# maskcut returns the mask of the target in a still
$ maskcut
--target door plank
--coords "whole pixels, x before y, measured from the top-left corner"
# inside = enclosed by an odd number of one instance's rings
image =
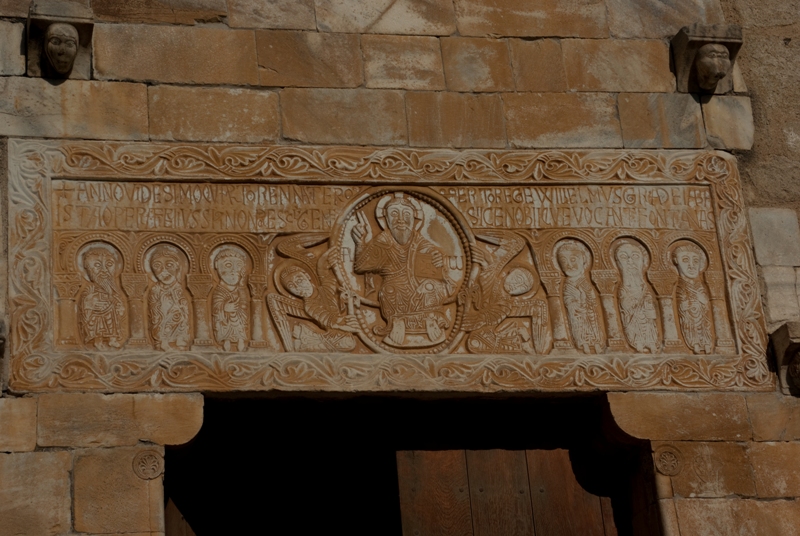
[[[467,451],[467,466],[475,536],[534,536],[531,502],[525,455],[525,451],[491,450]]]
[[[605,532],[605,536],[618,536],[618,532],[614,520],[612,502],[609,497],[600,497],[601,504],[601,508],[603,516]]]
[[[530,482],[535,528],[537,536],[605,536],[604,521],[599,497],[586,492],[575,479],[567,450],[526,450]]]
[[[473,536],[472,524],[465,454],[463,450],[452,451],[397,451],[397,463],[403,536]]]

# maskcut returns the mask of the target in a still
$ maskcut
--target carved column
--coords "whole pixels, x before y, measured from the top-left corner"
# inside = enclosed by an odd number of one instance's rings
[[[263,348],[268,347],[267,343],[264,339],[263,327],[264,309],[264,296],[268,287],[268,280],[267,276],[261,275],[251,275],[248,282],[251,295],[252,326],[250,347]]]
[[[668,270],[653,270],[648,272],[648,278],[656,291],[661,310],[662,316],[664,335],[664,343],[665,351],[681,351],[684,347],[678,333],[674,312],[673,297],[674,289],[677,282],[677,274]]]
[[[606,327],[608,334],[608,345],[612,350],[619,351],[624,351],[627,347],[618,311],[616,300],[616,290],[618,282],[618,273],[614,270],[592,270],[591,277],[599,290],[606,321]]]
[[[559,271],[541,271],[540,278],[547,294],[547,299],[550,316],[552,320],[553,334],[554,341],[553,346],[554,350],[570,350],[575,348],[567,330],[565,318],[563,312],[561,295],[562,293],[563,277]]]
[[[58,335],[57,344],[64,346],[75,347],[80,346],[81,340],[78,334],[77,320],[78,316],[75,298],[81,287],[83,280],[79,274],[56,274],[54,277],[54,284],[56,288],[58,296]]]
[[[207,274],[189,274],[187,277],[187,286],[193,297],[193,307],[195,318],[195,338],[193,344],[193,349],[206,348],[216,345],[210,332],[209,322],[208,297],[213,287],[214,282],[212,276]]]
[[[705,274],[705,279],[710,291],[716,339],[717,352],[725,354],[735,354],[735,343],[732,334],[725,299],[725,288],[724,273],[708,271]]]
[[[129,305],[129,326],[131,334],[127,346],[132,348],[149,346],[148,339],[146,335],[147,325],[146,307],[145,306],[144,297],[148,284],[148,276],[145,274],[129,273],[124,273],[120,276],[123,289],[128,297]]]

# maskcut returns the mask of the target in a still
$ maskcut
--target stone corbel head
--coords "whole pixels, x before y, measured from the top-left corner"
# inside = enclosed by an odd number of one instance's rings
[[[695,24],[681,29],[672,40],[672,50],[676,74],[678,91],[686,93],[703,93],[724,94],[733,90],[733,69],[736,56],[742,44],[741,26],[719,24],[715,25]]]
[[[27,35],[28,47],[27,72],[29,76],[53,79],[91,79],[91,38],[93,26],[91,12],[77,4],[60,0],[35,0],[30,6]]]

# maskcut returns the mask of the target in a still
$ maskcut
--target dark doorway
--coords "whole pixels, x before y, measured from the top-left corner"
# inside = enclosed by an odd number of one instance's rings
[[[649,446],[625,436],[609,420],[604,396],[572,398],[446,399],[425,400],[387,397],[226,399],[207,397],[203,428],[191,444],[167,449],[165,491],[198,536],[237,534],[302,535],[306,534],[391,535],[414,534],[438,523],[437,505],[433,504],[434,519],[417,524],[431,500],[415,501],[407,499],[421,486],[436,484],[436,470],[428,478],[413,467],[439,467],[445,459],[471,460],[469,482],[502,482],[505,476],[535,471],[536,478],[523,477],[535,512],[537,500],[545,500],[542,475],[549,470],[550,480],[559,483],[558,471],[570,472],[576,489],[591,501],[619,535],[659,533],[652,482],[642,458],[649,455]],[[476,526],[478,491],[475,487],[472,508],[463,522],[468,534],[487,533]],[[536,536],[568,536],[561,533],[540,534],[548,524],[543,518],[519,525],[537,527]],[[573,492],[549,500],[576,503]],[[608,529],[600,528],[597,534],[611,536]],[[508,515],[525,516],[530,509]],[[424,452],[439,452],[427,459]],[[546,511],[559,506],[544,504]]]

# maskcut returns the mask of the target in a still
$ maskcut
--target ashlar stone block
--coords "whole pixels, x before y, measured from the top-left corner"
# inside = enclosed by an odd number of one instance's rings
[[[800,500],[770,501],[732,498],[730,499],[677,499],[675,503],[680,527],[680,534],[689,534],[693,536],[713,536],[724,535],[751,536],[794,536],[800,523]]]
[[[278,94],[274,92],[246,89],[212,88],[158,85],[149,87],[150,132],[152,139],[178,141],[202,141],[254,143],[275,140],[279,137],[280,129]]]
[[[611,35],[618,38],[671,38],[684,26],[691,22],[699,22],[708,24],[723,23],[724,19],[719,0],[674,0],[667,2],[660,0],[607,0],[609,23]]]
[[[455,91],[495,92],[514,90],[514,84],[507,40],[451,37],[441,39],[445,76],[448,89]]]
[[[513,66],[515,84],[517,91],[552,92],[565,92],[567,88],[566,78],[560,41],[555,39],[542,39],[530,41],[518,39],[510,39],[509,44]]]
[[[5,76],[10,76],[21,75],[25,73],[25,61],[23,37],[24,25],[20,23],[13,23],[5,21],[0,21],[0,75]]]
[[[505,147],[506,139],[504,126],[502,101],[498,95],[472,95],[447,92],[414,92],[406,94],[406,102],[409,126],[409,145],[416,147]]]
[[[619,95],[618,101],[624,144],[625,148],[703,148],[706,144],[706,139],[700,103],[694,95],[673,93],[624,93]]]
[[[679,473],[670,477],[674,495],[682,497],[725,497],[731,495],[756,496],[756,488],[752,469],[748,460],[746,447],[739,443],[725,442],[696,442],[692,441],[671,443],[653,442],[651,447],[657,452],[662,445],[668,445],[679,453],[683,465]]]
[[[514,147],[622,147],[622,138],[615,97],[609,94],[569,93],[517,93],[503,95],[507,124],[508,139]]]
[[[758,496],[764,498],[771,498],[794,497],[800,496],[800,443],[794,442],[758,442],[760,443],[749,443],[748,450],[749,461],[755,476],[755,482]]]
[[[221,22],[227,13],[226,0],[141,0],[134,2],[123,0],[92,0],[91,7],[94,14],[100,20],[119,22],[125,22],[185,24],[193,24],[197,22]]]
[[[455,16],[451,0],[373,0],[369,1],[357,0],[315,0],[317,26],[319,31],[388,34],[433,35],[449,35],[455,32]]]
[[[628,40],[569,39],[561,41],[568,88],[579,91],[644,92],[672,92],[675,88],[675,81],[669,66],[669,47],[665,42],[658,40]]]
[[[134,457],[143,450],[139,448],[116,448],[79,451],[76,455],[73,480],[75,531],[102,534],[136,532],[164,532],[163,510],[164,506],[162,477],[143,479],[134,472]]]
[[[171,83],[245,85],[258,85],[258,78],[255,39],[252,31],[202,27],[155,25],[99,24],[94,27],[94,72],[96,77],[105,80],[144,80]]]
[[[800,399],[793,396],[786,396],[779,393],[770,392],[768,393],[751,393],[746,395],[748,409],[753,429],[753,437],[755,441],[793,441],[800,440]]]
[[[585,0],[578,5],[562,0],[546,0],[534,2],[523,0],[455,0],[458,31],[463,36],[480,36],[491,35],[495,36],[540,37],[573,37],[602,38],[608,36],[605,2],[597,0]]]
[[[55,86],[42,78],[7,77],[0,79],[0,135],[10,136],[57,137],[122,140],[147,140],[148,122],[146,87],[140,84],[69,80]]]
[[[259,67],[260,85],[282,87],[357,87],[363,84],[363,64],[359,37],[355,34],[337,34],[310,32],[282,31],[256,31],[256,39]]]
[[[37,398],[0,398],[0,452],[21,452],[34,451],[36,444]]]
[[[434,37],[418,36],[407,36],[365,35],[361,38],[365,64],[366,86],[370,88],[400,88],[416,90],[436,90],[445,88],[441,51],[438,39]]]
[[[800,266],[800,227],[796,211],[789,208],[764,208],[750,208],[748,212],[750,225],[753,236],[753,242],[757,263],[762,266]]]
[[[407,140],[407,128],[403,95],[400,91],[349,89],[286,89],[280,93],[283,134],[284,138],[316,143],[339,143],[393,145],[405,144]]]
[[[272,0],[268,2],[261,0],[228,0],[228,23],[230,27],[235,28],[293,29],[298,30],[316,30],[316,24],[313,0]]]
[[[754,142],[754,127],[752,110],[749,96],[725,96],[715,95],[703,97],[702,103],[703,113],[708,140],[711,146],[718,149],[731,149],[750,150]]]
[[[38,535],[45,536],[54,536],[70,532],[71,525],[70,476],[73,455],[69,452],[30,452],[13,454],[0,454],[0,536]]]

